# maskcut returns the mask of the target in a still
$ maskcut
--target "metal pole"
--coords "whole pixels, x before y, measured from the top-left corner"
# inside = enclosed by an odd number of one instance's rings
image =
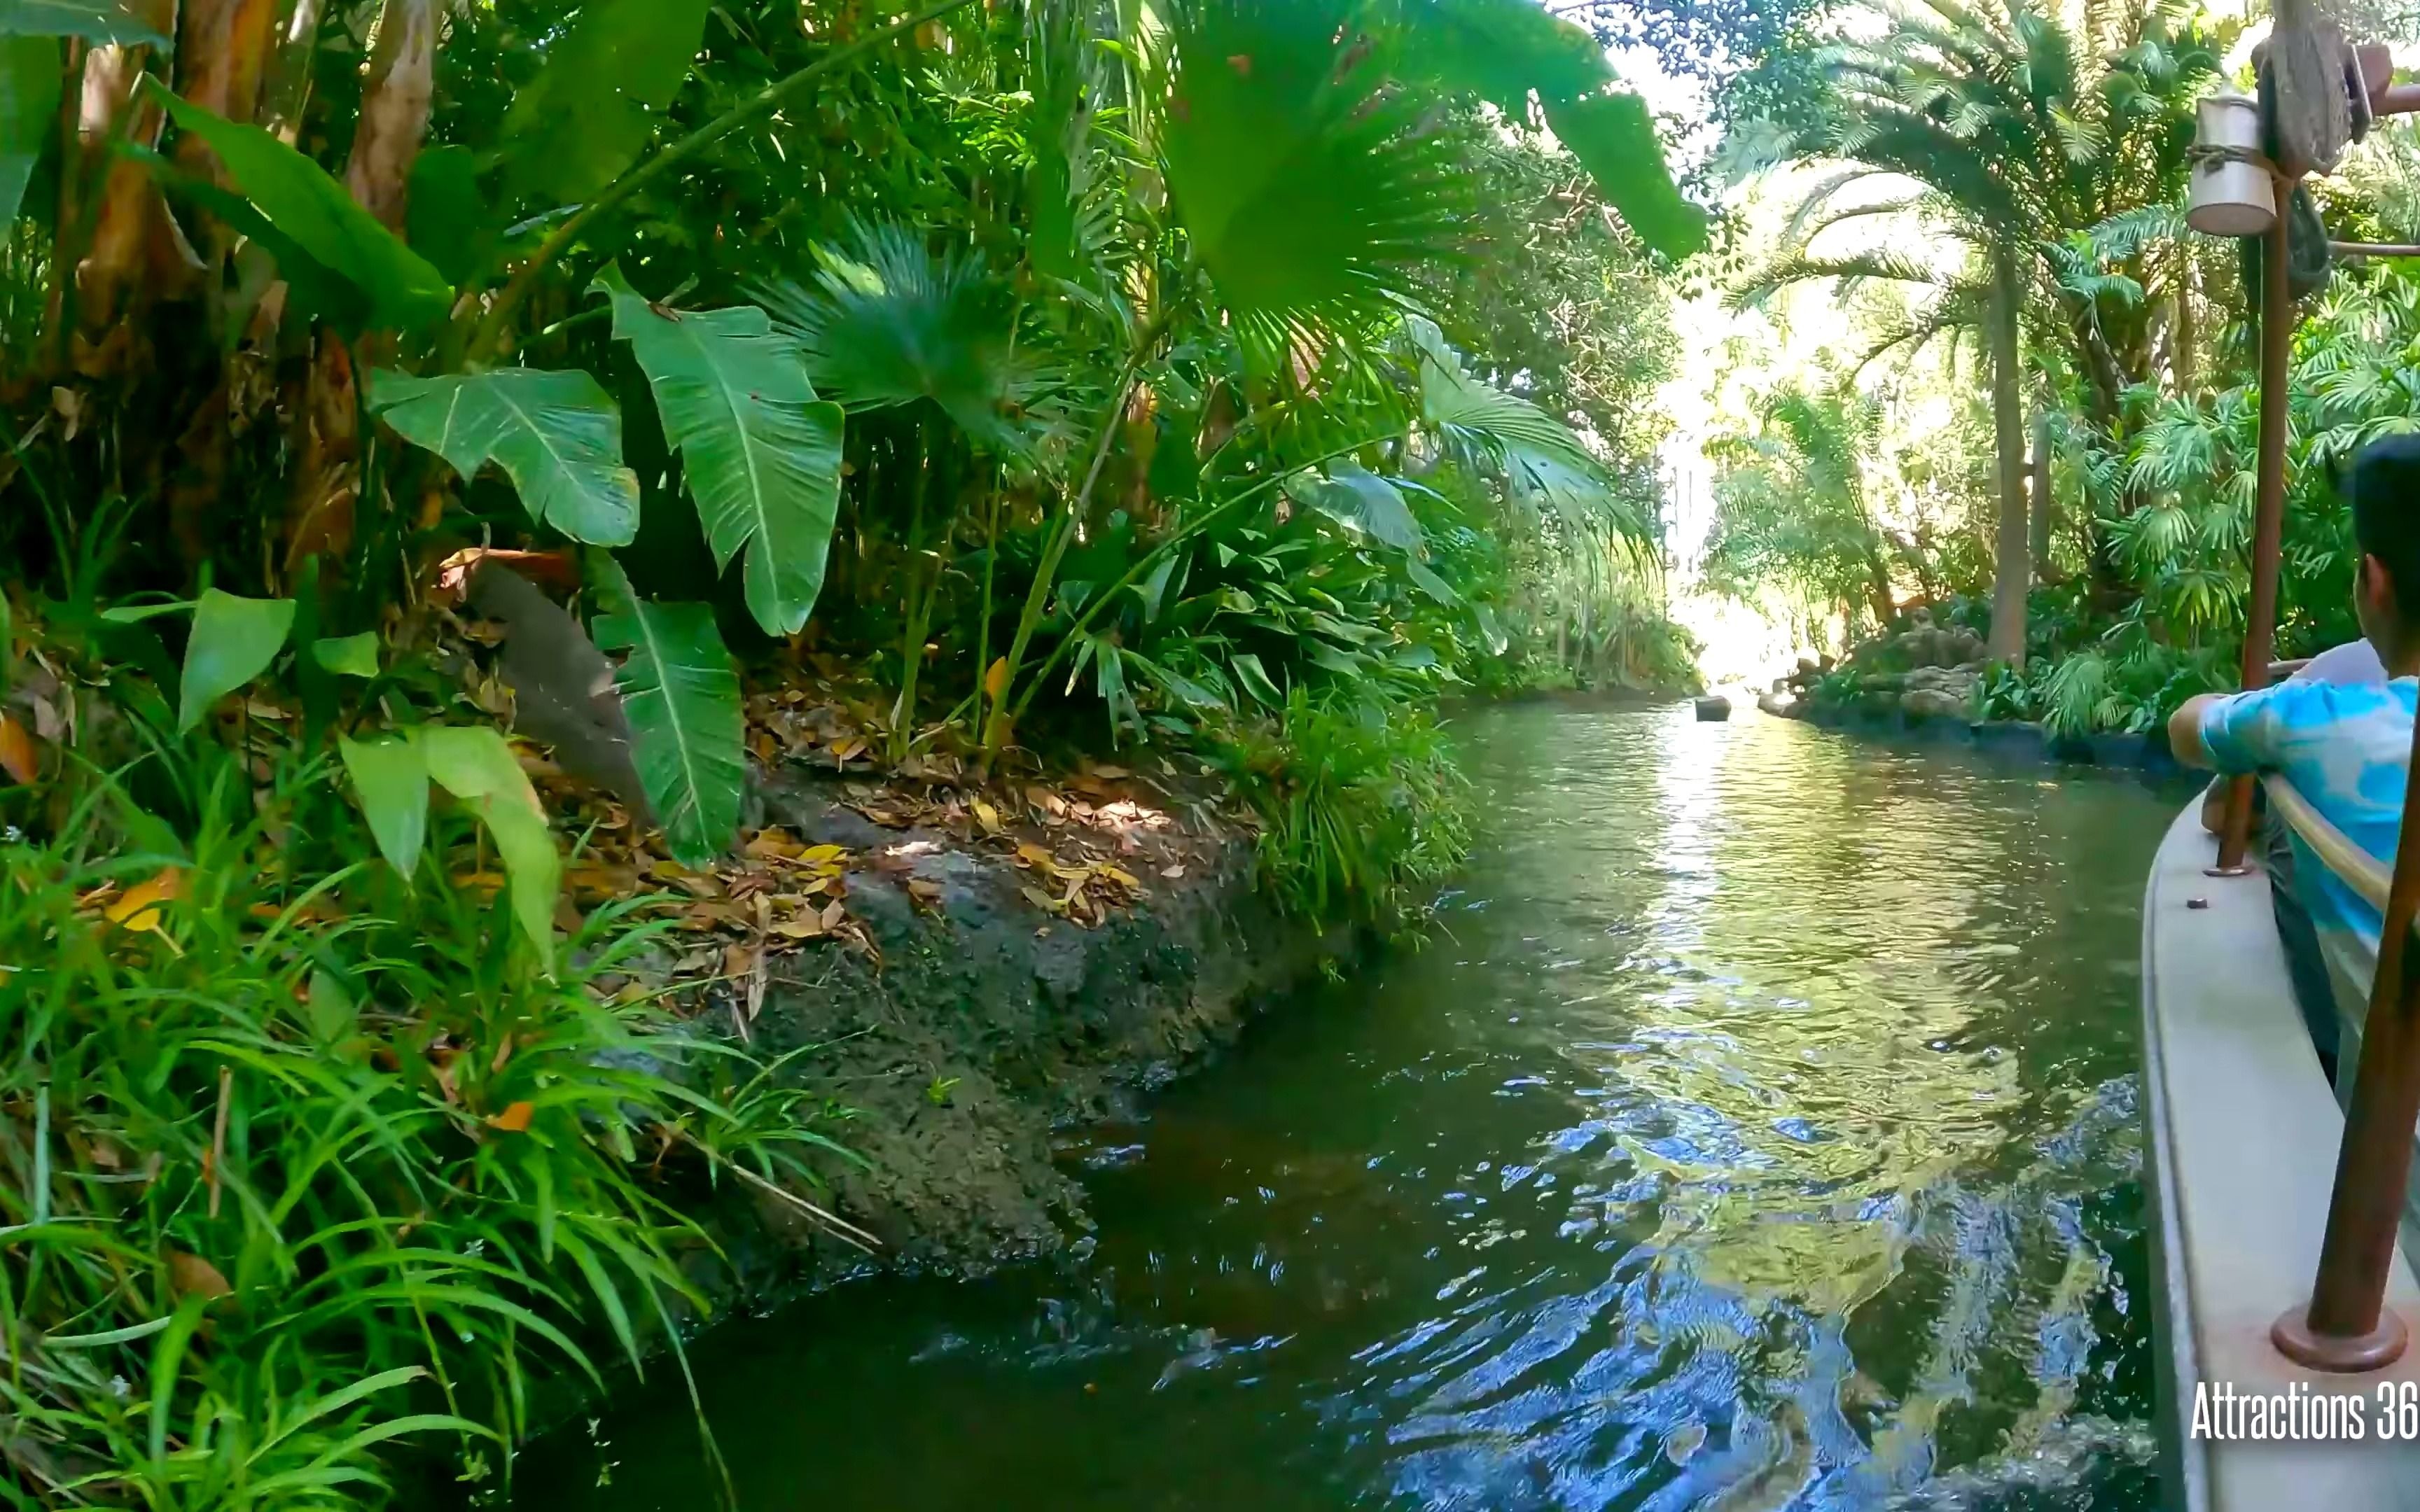
[[[2380,950],[2313,1293],[2307,1309],[2291,1309],[2272,1327],[2272,1340],[2283,1354],[2313,1369],[2341,1372],[2375,1370],[2400,1357],[2409,1342],[2408,1327],[2382,1304],[2399,1231],[2420,1108],[2420,976],[2409,970],[2414,915],[2420,912],[2420,845],[2409,842],[2420,830],[2420,782],[2409,779]],[[2416,725],[2410,768],[2420,768],[2420,725]]]
[[[2289,219],[2287,210],[2293,186],[2282,179],[2277,180],[2277,212],[2265,247],[2260,330],[2260,390],[2257,505],[2250,597],[2241,667],[2241,686],[2247,691],[2267,687],[2273,643],[2281,542],[2288,420],[2288,359],[2295,315],[2288,281]],[[2253,778],[2238,777],[2230,784],[2216,874],[2242,875],[2250,828]]]

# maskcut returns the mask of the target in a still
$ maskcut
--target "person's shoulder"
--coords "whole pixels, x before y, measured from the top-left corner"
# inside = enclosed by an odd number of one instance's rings
[[[2360,639],[2319,652],[2295,677],[2294,681],[2346,685],[2381,685],[2389,680],[2381,659],[2367,639]]]

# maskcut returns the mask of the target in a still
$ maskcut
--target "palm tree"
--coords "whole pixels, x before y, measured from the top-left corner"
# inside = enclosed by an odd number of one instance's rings
[[[1861,462],[1877,449],[1883,415],[1878,402],[1845,383],[1819,391],[1786,385],[1763,396],[1758,405],[1759,430],[1753,435],[1721,439],[1708,448],[1709,456],[1721,470],[1715,483],[1715,512],[1706,548],[1704,574],[1716,588],[1744,596],[1758,584],[1776,584],[1826,612],[1837,609],[1854,621],[1863,609],[1880,627],[1895,613],[1890,534],[1876,521]]]
[[[2029,570],[2022,351],[2027,317],[2085,379],[2094,424],[2115,439],[2125,388],[2150,376],[2149,314],[2140,272],[2144,238],[2102,246],[2083,231],[2176,199],[2183,182],[2192,96],[2218,67],[2218,47],[2189,0],[2160,0],[2142,9],[2112,0],[2012,0],[2005,8],[1971,9],[1955,0],[1921,0],[1904,11],[1885,12],[1885,28],[1871,39],[1837,42],[1823,53],[1828,91],[1785,151],[1792,161],[1839,165],[1808,193],[1795,216],[1796,246],[1747,281],[1745,297],[1807,279],[1874,276],[1939,282],[1932,270],[1897,257],[1822,258],[1807,253],[1813,238],[1852,216],[1902,216],[1973,248],[1979,277],[1951,280],[1931,316],[1892,333],[1886,346],[1918,342],[1980,318],[1990,367],[1998,510],[1991,655],[2022,661]],[[1874,179],[1913,180],[1916,192],[1902,199],[1835,209],[1832,202],[1850,186]]]

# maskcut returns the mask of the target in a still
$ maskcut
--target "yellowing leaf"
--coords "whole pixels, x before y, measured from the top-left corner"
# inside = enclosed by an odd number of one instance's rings
[[[0,714],[0,770],[5,770],[18,784],[32,785],[39,775],[38,758],[30,734],[9,715]]]
[[[806,863],[821,866],[840,860],[847,854],[843,846],[830,844],[819,844],[807,848],[798,858]]]
[[[1016,849],[1016,856],[1019,860],[1035,869],[1056,873],[1057,866],[1056,859],[1048,851],[1034,843],[1030,841],[1020,843]]]
[[[996,703],[1002,698],[1006,689],[1009,674],[1009,664],[1004,656],[995,660],[986,671],[984,679],[984,690],[986,698]]]
[[[529,1129],[534,1113],[534,1104],[527,1101],[515,1101],[500,1113],[489,1117],[486,1121],[490,1125],[506,1133],[523,1133]]]
[[[133,932],[160,932],[160,904],[181,897],[182,874],[178,869],[168,868],[148,880],[130,888],[104,910],[104,917],[111,922]]]
[[[997,834],[1002,829],[1002,824],[997,810],[987,801],[978,798],[972,804],[973,812],[979,823],[987,833]]]

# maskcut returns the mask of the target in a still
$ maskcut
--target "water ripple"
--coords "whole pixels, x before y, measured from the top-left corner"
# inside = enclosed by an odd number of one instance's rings
[[[2153,1505],[2133,1033],[2139,880],[2171,804],[2117,780],[2060,780],[1961,751],[1888,751],[1772,719],[1699,726],[1684,710],[1529,707],[1475,717],[1463,736],[1489,816],[1485,849],[1447,901],[1451,935],[1271,1018],[1223,1068],[1168,1091],[1146,1124],[1071,1158],[1100,1224],[1087,1263],[963,1288],[861,1288],[704,1351],[704,1382],[748,1506],[1618,1509],[2119,1508]],[[692,1505],[695,1481],[625,1464],[618,1505]]]

